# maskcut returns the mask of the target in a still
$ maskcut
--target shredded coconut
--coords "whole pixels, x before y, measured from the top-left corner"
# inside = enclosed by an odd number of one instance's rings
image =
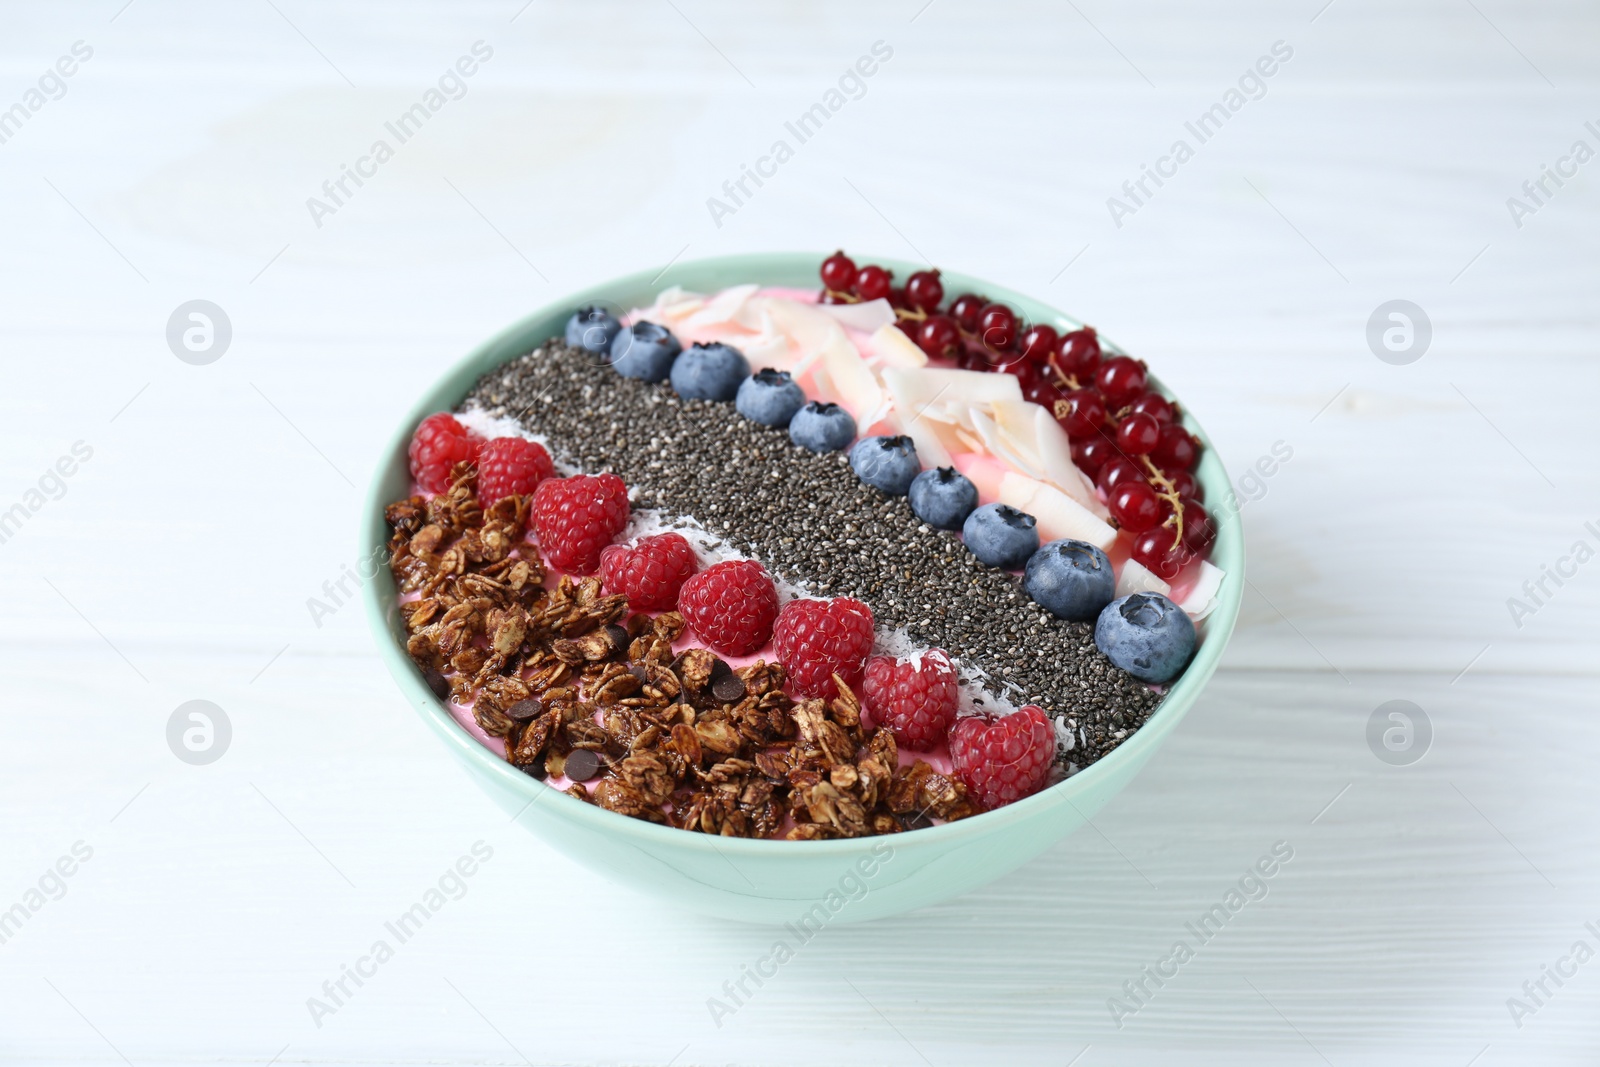
[[[518,437],[538,443],[554,457],[556,452],[546,435],[530,432],[513,416],[494,416],[474,402],[455,414],[457,421],[470,431],[488,440],[501,437]],[[562,476],[571,476],[582,472],[578,467],[553,459],[555,468]]]
[[[723,539],[707,530],[692,516],[667,518],[657,509],[638,509],[631,512],[629,522],[620,539],[624,543],[633,543],[640,539],[668,532],[678,533],[686,539],[695,553],[698,565],[703,569],[719,562],[748,558],[736,551]]]
[[[695,554],[701,570],[721,562],[751,558],[737,550],[722,537],[708,530],[693,516],[664,517],[658,509],[638,509],[631,512],[629,523],[619,539],[623,543],[631,544],[643,538],[667,532],[675,532],[685,537]],[[779,596],[780,605],[813,595],[804,583],[792,583],[774,575],[774,584]]]
[[[992,691],[988,685],[989,676],[982,668],[952,660],[957,672],[959,693],[958,718],[981,714],[1009,715],[1019,707],[1003,694]],[[915,662],[919,668],[922,654],[930,650],[931,646],[915,641],[903,627],[891,630],[879,626],[875,635],[873,654],[891,656],[897,660]]]

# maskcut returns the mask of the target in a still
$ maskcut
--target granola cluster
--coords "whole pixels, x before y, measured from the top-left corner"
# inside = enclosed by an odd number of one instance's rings
[[[862,727],[860,701],[840,679],[837,698],[794,701],[785,693],[783,665],[762,661],[734,670],[707,648],[673,649],[686,628],[679,613],[630,613],[625,596],[603,594],[600,578],[563,578],[546,589],[544,567],[533,542],[525,537],[530,497],[508,496],[486,510],[478,506],[473,466],[456,465],[449,489],[429,499],[417,496],[388,505],[391,567],[402,592],[416,596],[401,604],[410,653],[438,694],[472,704],[475,721],[486,733],[504,740],[506,760],[535,778],[567,777],[569,795],[617,813],[690,830],[726,836],[813,840],[890,833],[976,813],[960,782],[919,760],[902,768],[892,732]]]

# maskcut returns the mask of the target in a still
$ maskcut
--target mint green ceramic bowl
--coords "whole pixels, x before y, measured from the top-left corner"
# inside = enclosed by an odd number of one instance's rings
[[[1197,472],[1219,527],[1212,560],[1228,574],[1194,660],[1147,723],[1107,757],[1055,786],[995,812],[909,833],[852,840],[797,842],[719,838],[630,819],[577,801],[514,769],[464,731],[430,690],[405,651],[395,583],[386,567],[363,588],[367,613],[380,654],[406,698],[475,782],[521,823],[570,857],[639,891],[707,915],[760,923],[854,922],[896,914],[962,894],[1010,872],[1078,828],[1134,777],[1178,724],[1214,671],[1234,625],[1243,589],[1244,543],[1225,468],[1199,426],[1186,417],[1187,426],[1207,443]],[[455,407],[482,374],[560,333],[573,308],[593,303],[625,308],[648,305],[669,284],[707,293],[739,283],[813,287],[822,255],[782,253],[719,257],[674,265],[666,271],[644,271],[574,294],[526,317],[461,360],[400,419],[372,481],[360,520],[362,555],[388,542],[383,507],[408,493],[407,446],[414,428],[425,415]],[[1073,329],[1080,324],[1034,299],[967,276],[945,272],[946,292],[977,291],[1007,302],[1029,320]],[[874,258],[903,278],[920,265]]]

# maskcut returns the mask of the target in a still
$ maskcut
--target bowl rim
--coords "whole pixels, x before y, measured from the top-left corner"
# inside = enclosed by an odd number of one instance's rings
[[[1119,765],[1147,758],[1196,699],[1217,668],[1235,625],[1243,595],[1245,559],[1240,509],[1227,472],[1210,438],[1184,405],[1181,422],[1205,444],[1196,474],[1211,500],[1226,504],[1209,508],[1218,531],[1211,562],[1226,572],[1213,611],[1205,621],[1205,635],[1189,665],[1145,722],[1106,756],[1059,782],[1000,809],[910,832],[917,846],[951,845],[1029,818],[1094,791],[1097,782],[1116,773]],[[634,843],[764,859],[844,856],[870,847],[882,835],[795,843],[782,839],[716,837],[621,815],[578,800],[516,769],[467,732],[426,684],[418,668],[392,630],[384,601],[399,598],[386,553],[374,576],[360,585],[370,631],[392,676],[425,721],[459,758],[527,802],[514,821],[548,795],[569,806],[562,817]],[[452,409],[463,398],[450,385],[470,369],[470,381],[531,349],[514,342],[538,321],[569,314],[571,309],[595,303],[617,305],[613,292],[671,286],[671,276],[718,269],[744,269],[752,278],[801,265],[812,272],[828,252],[780,251],[703,257],[609,279],[543,305],[504,328],[452,363],[416,400],[391,435],[371,474],[358,518],[361,557],[386,546],[390,534],[382,513],[390,501],[383,488],[387,469],[397,456],[405,456],[414,427],[425,414]],[[1022,309],[1037,308],[1028,318],[1075,330],[1085,324],[1040,300],[981,279],[940,269],[947,291],[978,291]],[[889,257],[870,257],[863,261],[879,264],[902,276],[925,266]],[[1164,396],[1176,400],[1157,374],[1148,377]],[[1117,354],[1127,353],[1101,335],[1102,348]],[[893,835],[898,844],[908,835]]]

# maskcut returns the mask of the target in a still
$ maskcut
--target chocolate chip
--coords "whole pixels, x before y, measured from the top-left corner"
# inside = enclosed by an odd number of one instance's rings
[[[546,779],[546,772],[543,761],[537,761],[533,763],[523,764],[513,764],[514,767],[533,778],[540,780]]]
[[[590,749],[575,749],[565,757],[564,773],[571,781],[578,782],[587,781],[595,777],[599,769],[601,759]]]
[[[526,698],[516,702],[504,711],[507,717],[516,721],[525,721],[530,720],[541,714],[543,709],[540,701],[534,698]]]
[[[902,826],[907,830],[915,830],[934,826],[932,819],[923,810],[899,816]]]
[[[451,693],[451,686],[449,682],[441,672],[434,668],[427,668],[424,672],[424,680],[435,696],[442,700],[448,700]]]
[[[726,704],[735,704],[746,696],[746,687],[742,679],[719,659],[713,667],[711,690],[713,697],[720,702]]]
[[[629,672],[637,679],[641,681],[648,681],[648,672],[643,664],[635,663],[629,665]]]
[[[613,645],[617,650],[624,651],[628,649],[631,640],[626,629],[618,624],[608,624],[605,629],[611,640]]]

